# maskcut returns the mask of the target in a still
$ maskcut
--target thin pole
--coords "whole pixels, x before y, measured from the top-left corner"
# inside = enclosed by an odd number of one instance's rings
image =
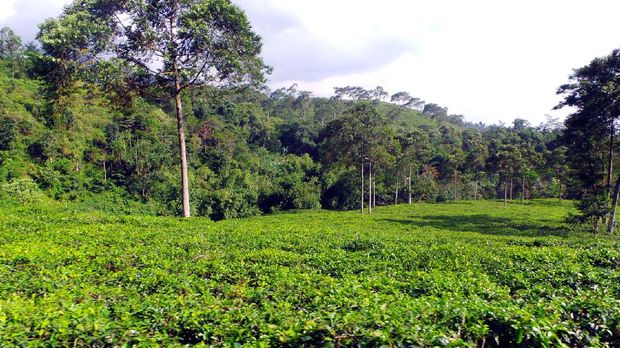
[[[368,213],[371,214],[372,212],[372,162],[369,163],[369,168],[368,193]]]

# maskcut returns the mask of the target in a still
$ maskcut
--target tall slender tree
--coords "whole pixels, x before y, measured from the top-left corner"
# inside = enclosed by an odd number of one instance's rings
[[[373,104],[366,101],[356,103],[347,114],[329,123],[322,135],[321,151],[326,162],[331,163],[340,163],[350,166],[357,166],[360,171],[361,184],[360,189],[360,203],[361,211],[364,211],[365,190],[364,186],[365,178],[365,168],[368,168],[369,181],[368,194],[369,212],[371,208],[372,186],[372,171],[371,166],[383,160],[386,151],[382,151],[382,142],[388,133],[386,127],[384,118],[378,112]]]
[[[615,141],[617,129],[615,124],[620,116],[620,49],[616,49],[608,56],[594,59],[589,65],[576,69],[571,78],[571,83],[559,87],[558,94],[564,95],[564,100],[558,107],[570,106],[578,109],[566,119],[565,139],[572,156],[568,157],[579,174],[581,184],[584,195],[600,196],[605,195],[610,198],[607,231],[613,234],[615,227],[615,219],[617,203],[620,193],[620,174],[613,185],[613,168],[615,164]],[[591,198],[592,202],[598,201]],[[599,170],[604,167],[604,171]]]
[[[267,69],[260,57],[261,39],[253,30],[243,11],[228,0],[77,0],[67,7],[60,19],[50,19],[42,25],[39,37],[45,51],[52,55],[59,54],[57,58],[70,61],[74,64],[90,63],[95,65],[103,61],[118,60],[127,66],[135,78],[149,79],[158,83],[175,102],[180,159],[183,217],[191,216],[190,205],[185,119],[183,109],[182,95],[186,90],[207,86],[229,86],[250,83],[262,83]]]
[[[22,43],[21,39],[12,29],[7,27],[3,27],[0,31],[0,58],[10,59],[12,78],[15,78],[18,62],[19,53],[22,48]]]

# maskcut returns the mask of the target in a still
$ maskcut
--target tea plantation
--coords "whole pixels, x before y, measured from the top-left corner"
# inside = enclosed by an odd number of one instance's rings
[[[545,346],[620,346],[620,239],[613,237],[593,237],[561,223],[573,204],[537,200],[526,204],[491,202],[406,205],[378,208],[372,216],[351,212],[308,211],[213,223],[208,220],[121,216],[73,211],[71,207],[55,204],[21,207],[0,204],[0,346],[181,346],[185,345],[314,346]]]

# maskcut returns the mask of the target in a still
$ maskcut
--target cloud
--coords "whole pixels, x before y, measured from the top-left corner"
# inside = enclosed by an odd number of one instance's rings
[[[274,83],[280,83],[284,81],[295,80],[314,82],[333,76],[377,69],[393,61],[405,53],[417,50],[415,42],[403,36],[390,33],[379,35],[372,26],[362,31],[355,21],[347,21],[342,18],[330,17],[329,10],[322,13],[316,10],[326,8],[327,2],[319,1],[306,8],[307,3],[298,2],[292,7],[290,2],[259,0],[240,0],[235,2],[247,12],[255,28],[263,37],[265,42],[264,55],[266,62],[275,67],[274,74],[269,78]],[[368,18],[367,14],[357,13],[363,16],[360,20]]]
[[[16,10],[15,10],[14,6],[17,1],[18,0],[3,0],[0,4],[0,21],[2,21],[15,15]]]
[[[560,101],[555,92],[558,86],[566,82],[573,69],[586,64],[595,57],[607,54],[620,44],[620,28],[616,24],[616,14],[620,12],[620,3],[613,0],[594,0],[587,2],[572,0],[549,0],[545,1],[445,0],[429,1],[385,0],[380,3],[355,0],[258,0],[238,0],[265,41],[264,55],[275,70],[270,83],[275,87],[295,83],[320,95],[331,95],[334,86],[359,85],[368,88],[381,85],[391,92],[405,90],[428,101],[447,106],[452,113],[464,114],[467,120],[490,123],[511,122],[515,117],[526,118],[535,124],[544,120],[546,115],[563,116],[565,112],[551,110]],[[273,19],[273,23],[287,23],[264,30],[265,23]]]
[[[605,55],[620,45],[620,26],[616,25],[620,4],[617,0],[508,0],[504,1],[490,0],[384,0],[380,2],[355,0],[232,0],[246,11],[255,30],[263,37],[265,62],[274,67],[269,86],[276,88],[296,83],[302,88],[324,96],[332,95],[334,86],[355,85],[372,88],[380,84],[392,93],[403,90],[423,99],[448,107],[452,113],[465,115],[467,120],[494,123],[500,121],[509,122],[516,117],[526,118],[535,124],[544,120],[545,114],[563,115],[552,109],[560,99],[554,94],[557,87],[566,82],[573,69],[585,65],[595,57]],[[34,39],[38,26],[45,18],[57,16],[69,0],[0,0],[0,26],[12,26],[26,41]]]
[[[16,33],[22,37],[24,41],[29,41],[34,40],[38,31],[38,25],[48,18],[60,15],[63,6],[70,2],[69,0],[0,0],[0,25],[10,27],[16,31]],[[5,12],[3,6],[9,7],[9,11]]]

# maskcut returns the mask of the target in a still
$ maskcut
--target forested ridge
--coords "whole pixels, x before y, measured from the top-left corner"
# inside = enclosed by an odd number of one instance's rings
[[[322,99],[293,86],[272,91],[251,89],[228,90],[200,89],[183,96],[186,105],[192,205],[198,214],[216,219],[246,216],[277,210],[318,208],[335,209],[355,209],[359,207],[359,165],[353,162],[356,148],[349,153],[341,146],[332,146],[343,134],[340,128],[355,121],[347,117],[358,103],[366,103],[377,119],[375,129],[377,161],[375,165],[376,201],[378,205],[408,202],[409,191],[413,201],[438,201],[475,198],[477,184],[478,198],[503,198],[503,186],[508,180],[509,198],[521,198],[525,179],[525,198],[559,196],[559,175],[546,165],[558,151],[557,139],[559,132],[557,125],[530,126],[527,121],[519,120],[508,126],[488,126],[465,123],[462,116],[449,115],[444,107],[420,102],[414,108],[393,103],[385,96],[374,97],[341,95]],[[13,79],[11,60],[5,58],[0,71],[2,130],[0,142],[2,149],[1,179],[5,193],[17,185],[37,188],[53,199],[87,201],[106,209],[124,209],[117,200],[143,202],[132,206],[165,215],[179,214],[179,191],[173,109],[168,101],[135,97],[125,105],[115,104],[106,93],[87,84],[77,84],[68,97],[66,109],[61,113],[54,112],[53,101],[44,96],[45,83],[30,64],[21,64]]]
[[[463,115],[451,115],[446,107],[416,98],[414,93],[353,86],[335,87],[331,97],[318,97],[293,85],[270,91],[264,84],[271,69],[260,59],[261,41],[240,9],[226,0],[148,9],[155,18],[133,3],[104,4],[94,0],[80,0],[65,9],[61,17],[41,23],[37,43],[24,44],[9,27],[2,30],[0,77],[0,118],[0,180],[4,197],[25,201],[47,197],[57,200],[78,202],[85,208],[167,215],[195,215],[217,220],[294,209],[371,210],[375,205],[456,200],[500,199],[506,201],[539,198],[583,198],[582,215],[572,217],[574,222],[605,222],[615,204],[612,177],[615,153],[613,116],[602,117],[612,130],[598,128],[597,112],[608,114],[615,102],[617,73],[612,73],[613,61],[599,65],[600,81],[587,80],[599,104],[580,101],[582,77],[578,70],[558,92],[567,98],[559,107],[572,106],[580,109],[563,124],[553,118],[537,126],[517,117],[512,124],[485,125],[467,122]],[[129,28],[118,18],[126,18],[140,24]],[[214,34],[205,30],[207,24],[215,28]],[[611,101],[604,103],[598,89]],[[153,60],[163,60],[156,69]]]

